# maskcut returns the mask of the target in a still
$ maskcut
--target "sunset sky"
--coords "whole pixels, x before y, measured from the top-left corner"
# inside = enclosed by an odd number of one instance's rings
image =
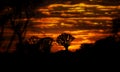
[[[43,1],[43,4],[40,3],[40,7],[39,4],[35,11],[36,14],[35,17],[31,18],[31,23],[30,21],[28,28],[27,26],[27,31],[26,38],[28,38],[31,36],[37,36],[41,38],[46,37],[51,37],[55,40],[57,36],[61,34],[62,33],[69,33],[75,37],[75,38],[72,42],[70,47],[69,48],[70,51],[74,51],[77,49],[79,49],[81,44],[84,43],[94,43],[95,41],[110,35],[111,25],[112,21],[111,23],[112,18],[116,17],[116,16],[120,15],[120,1],[118,0],[51,0]],[[61,46],[55,42],[53,42],[53,47],[52,45],[51,51],[54,52],[61,50],[64,50],[64,48],[65,47]],[[12,34],[11,30],[8,28],[6,28],[6,32],[5,36],[7,36],[7,38],[5,42],[6,44],[3,44],[2,47],[5,47],[7,43],[10,35]]]

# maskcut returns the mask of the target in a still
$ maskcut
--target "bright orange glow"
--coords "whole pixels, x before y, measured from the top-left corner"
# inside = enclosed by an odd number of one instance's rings
[[[53,51],[53,53],[61,50],[65,50],[66,49],[62,46],[61,46],[55,42],[53,42],[51,50],[52,53]]]
[[[60,18],[43,18],[39,19],[35,19],[31,21],[33,22],[37,22],[46,23],[59,23]]]
[[[34,27],[39,27],[43,29],[44,28],[53,28],[58,25],[55,24],[39,24]]]
[[[71,44],[68,49],[70,49],[68,50],[74,52],[79,49],[80,49],[80,47],[81,41],[79,41],[76,39],[72,41]]]

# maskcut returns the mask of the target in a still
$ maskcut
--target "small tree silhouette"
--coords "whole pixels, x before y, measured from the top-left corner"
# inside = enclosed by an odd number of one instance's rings
[[[68,50],[68,46],[70,46],[70,42],[74,40],[75,39],[71,34],[63,33],[62,34],[58,36],[56,40],[58,44],[63,45],[65,48],[67,52]]]
[[[18,54],[27,54],[25,53],[30,54],[32,55],[33,53],[33,55],[39,52],[39,50],[38,52],[39,48],[37,44],[40,39],[39,37],[35,36],[31,36],[31,37],[25,40],[24,41],[22,45],[20,44],[19,46],[19,43],[17,44],[16,51]]]
[[[112,32],[114,36],[118,35],[118,34],[120,27],[120,18],[114,18],[112,21]]]
[[[31,36],[30,38],[24,41],[24,45],[23,48],[27,50],[26,51],[30,54],[34,54],[32,55],[36,54],[41,53],[39,52],[46,53],[50,53],[50,49],[52,45],[53,39],[50,37],[40,38],[36,36]],[[20,51],[19,49],[18,51]]]
[[[50,52],[50,49],[52,45],[53,40],[54,42],[53,38],[49,37],[45,37],[45,38],[40,39],[38,43],[39,46],[41,51],[48,53]]]
[[[28,40],[29,44],[37,44],[37,42],[41,39],[39,37],[35,36],[31,36]]]

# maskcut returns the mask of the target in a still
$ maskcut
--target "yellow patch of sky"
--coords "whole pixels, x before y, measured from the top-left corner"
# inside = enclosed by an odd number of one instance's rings
[[[45,28],[53,28],[57,26],[57,24],[46,24],[48,23],[45,24],[44,23],[40,24],[34,25],[34,27],[38,27],[42,29]]]
[[[60,25],[64,27],[73,27],[73,25],[71,24],[67,24],[62,22]]]

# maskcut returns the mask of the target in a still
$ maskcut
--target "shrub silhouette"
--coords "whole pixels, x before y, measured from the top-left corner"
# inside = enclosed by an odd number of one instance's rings
[[[48,53],[50,52],[50,49],[52,45],[52,43],[54,40],[50,37],[44,37],[46,38],[41,38],[38,43],[38,45],[41,51]]]
[[[50,53],[50,49],[52,45],[52,43],[54,40],[50,37],[40,38],[36,36],[31,36],[29,39],[25,40],[22,46],[21,47],[18,43],[16,51],[18,54],[22,54],[20,53],[25,54],[32,56],[31,55],[33,56],[41,53]]]
[[[118,35],[118,34],[120,27],[120,18],[114,18],[112,21],[112,31],[113,35]]]
[[[58,36],[56,40],[58,44],[59,44],[65,47],[66,51],[68,51],[68,46],[70,46],[70,42],[74,40],[75,39],[71,34],[63,33],[62,34]]]
[[[39,49],[37,48],[39,48],[37,44],[40,39],[39,37],[35,36],[31,36],[30,38],[24,41],[22,45],[18,43],[16,48],[16,52],[19,54],[25,54],[30,55],[31,53],[31,55],[39,52],[38,51]]]

